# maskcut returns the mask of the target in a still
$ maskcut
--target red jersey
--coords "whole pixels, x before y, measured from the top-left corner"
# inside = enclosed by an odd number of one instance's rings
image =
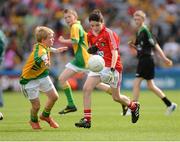
[[[111,30],[107,28],[104,26],[103,28],[97,36],[95,36],[91,30],[88,33],[88,41],[91,46],[94,45],[96,45],[98,48],[99,49],[98,54],[102,55],[103,59],[104,58],[106,68],[107,67],[111,67],[111,65],[112,55],[111,50],[117,49],[118,51],[118,57],[117,62],[115,68],[118,72],[122,72],[122,68],[123,68],[120,57],[119,48],[120,40],[117,34]]]

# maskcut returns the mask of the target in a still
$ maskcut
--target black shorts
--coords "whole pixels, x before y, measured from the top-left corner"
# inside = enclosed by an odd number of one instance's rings
[[[153,59],[151,56],[146,57],[140,58],[138,64],[136,72],[136,77],[141,77],[147,80],[150,80],[154,78],[155,73],[154,69],[155,71],[155,67]]]

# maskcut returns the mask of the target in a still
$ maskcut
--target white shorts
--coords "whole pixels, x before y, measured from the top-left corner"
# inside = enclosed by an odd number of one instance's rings
[[[88,69],[80,68],[76,66],[71,63],[67,63],[65,66],[65,67],[70,69],[76,72],[83,72],[88,73],[90,71]]]
[[[99,76],[102,82],[110,85],[111,87],[116,88],[120,87],[122,79],[122,73],[120,73],[116,70],[115,69],[114,76],[114,81],[112,81],[114,82],[110,81],[110,77],[108,73],[110,72],[110,68],[106,67],[101,71],[97,73],[93,72],[91,72],[87,75],[90,76]]]
[[[38,98],[39,95],[39,91],[41,91],[45,93],[51,90],[51,89],[55,89],[54,85],[51,80],[49,76],[47,76],[47,77],[39,79],[29,81],[27,84],[23,85],[21,85],[21,89],[24,95],[30,100],[32,100]]]

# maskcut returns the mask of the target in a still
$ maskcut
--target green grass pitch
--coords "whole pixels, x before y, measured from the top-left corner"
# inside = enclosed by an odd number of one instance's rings
[[[129,116],[124,117],[120,115],[121,111],[121,107],[120,104],[113,102],[111,96],[107,95],[108,94],[102,92],[94,91],[92,95],[92,125],[91,129],[77,128],[73,124],[83,117],[82,98],[82,91],[74,92],[74,97],[79,111],[65,115],[59,115],[58,112],[60,110],[66,105],[66,100],[65,95],[59,91],[60,97],[58,101],[52,111],[52,115],[56,121],[60,124],[60,128],[56,129],[50,128],[49,125],[44,122],[39,122],[43,128],[42,130],[32,130],[28,123],[29,119],[30,105],[29,101],[20,93],[10,92],[5,92],[3,97],[4,97],[5,106],[2,108],[0,110],[4,115],[4,119],[0,123],[0,141],[176,141],[180,140],[180,111],[179,107],[171,116],[164,115],[166,108],[162,101],[152,93],[148,91],[142,91],[141,93],[140,102],[141,106],[140,113],[140,117],[139,121],[135,124],[131,124],[131,117]],[[175,91],[165,91],[169,99],[175,102],[180,106],[180,89]],[[41,108],[40,113],[42,110],[46,99],[45,95],[41,94]],[[121,91],[128,96],[132,96],[130,91]]]

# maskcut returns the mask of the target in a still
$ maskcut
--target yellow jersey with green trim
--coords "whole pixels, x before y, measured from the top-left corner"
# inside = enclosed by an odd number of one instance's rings
[[[49,68],[44,64],[46,63],[42,60],[42,56],[47,55],[47,59],[48,59],[50,63],[50,52],[49,47],[46,46],[40,43],[38,43],[34,45],[33,50],[29,56],[22,70],[22,73],[20,79],[20,84],[26,84],[31,80],[33,80],[45,77],[49,75]]]
[[[70,37],[73,43],[73,49],[75,57],[75,58],[70,62],[74,65],[81,68],[85,68],[87,67],[87,63],[90,55],[89,54],[87,51],[88,45],[87,37],[87,33],[84,30],[80,22],[81,21],[78,21],[72,25],[71,28],[70,33]]]

